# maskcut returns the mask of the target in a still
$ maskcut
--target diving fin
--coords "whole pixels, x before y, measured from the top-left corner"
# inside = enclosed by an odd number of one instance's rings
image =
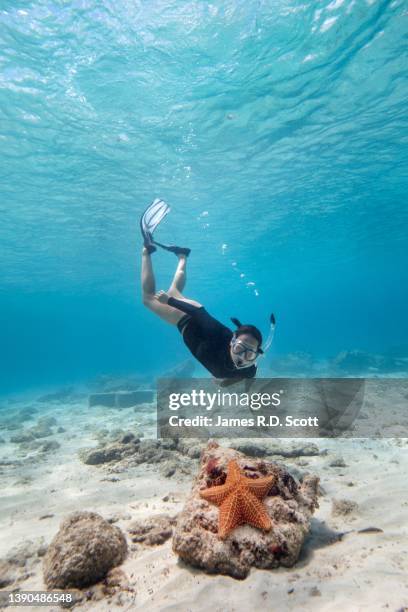
[[[140,224],[145,248],[148,250],[149,254],[157,250],[155,244],[168,251],[172,252],[178,256],[182,255],[189,256],[191,249],[180,247],[173,245],[167,245],[157,242],[153,239],[153,233],[159,224],[170,211],[170,206],[162,200],[157,197],[146,209],[141,218]]]
[[[156,248],[153,243],[153,233],[159,224],[170,211],[170,207],[163,200],[156,198],[147,208],[142,215],[140,222],[140,225],[145,247],[149,253],[155,252]]]
[[[181,247],[180,247],[173,245],[165,245],[156,241],[153,241],[155,245],[156,245],[164,249],[177,255],[177,256],[181,255],[185,255],[186,257],[190,254],[191,250],[192,249]]]

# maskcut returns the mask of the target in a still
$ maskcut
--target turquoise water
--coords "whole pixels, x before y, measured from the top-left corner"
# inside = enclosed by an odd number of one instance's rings
[[[264,362],[269,366],[288,352],[308,352],[316,359],[328,359],[344,349],[408,356],[407,141],[407,9],[403,1],[262,2],[135,1],[79,0],[68,2],[3,0],[0,11],[1,33],[0,99],[1,119],[1,192],[0,196],[2,392],[79,380],[102,373],[158,373],[189,356],[176,331],[143,309],[140,298],[140,212],[156,196],[166,199],[173,209],[158,231],[158,238],[192,247],[186,295],[204,303],[210,312],[226,323],[231,315],[260,326],[266,334],[268,313],[273,310],[279,320],[274,345]],[[154,255],[158,288],[167,288],[176,260],[163,252]]]

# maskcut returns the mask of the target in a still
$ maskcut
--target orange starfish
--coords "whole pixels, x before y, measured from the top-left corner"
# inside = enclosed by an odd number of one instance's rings
[[[221,539],[225,539],[228,534],[239,525],[248,524],[264,530],[269,530],[272,526],[272,522],[261,500],[265,497],[275,480],[274,476],[252,479],[248,478],[242,474],[236,461],[232,460],[228,463],[227,476],[225,484],[208,488],[199,492],[202,498],[220,507],[218,535]]]

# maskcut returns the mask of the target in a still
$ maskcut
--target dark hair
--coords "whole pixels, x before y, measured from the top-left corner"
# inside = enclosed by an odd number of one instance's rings
[[[249,334],[253,336],[257,340],[258,344],[258,352],[262,354],[263,352],[261,348],[262,340],[262,334],[258,328],[250,324],[246,325],[241,324],[239,320],[235,318],[231,318],[231,321],[235,324],[237,328],[234,333],[237,336],[244,334]]]

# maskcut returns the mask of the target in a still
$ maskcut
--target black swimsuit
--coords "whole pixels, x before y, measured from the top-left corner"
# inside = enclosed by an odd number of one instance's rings
[[[185,313],[178,323],[177,326],[183,336],[184,342],[196,359],[216,378],[251,378],[255,377],[257,369],[255,365],[240,369],[236,368],[230,356],[230,343],[233,336],[233,332],[210,315],[204,307],[198,307],[182,300],[170,297],[168,301],[169,305]]]

